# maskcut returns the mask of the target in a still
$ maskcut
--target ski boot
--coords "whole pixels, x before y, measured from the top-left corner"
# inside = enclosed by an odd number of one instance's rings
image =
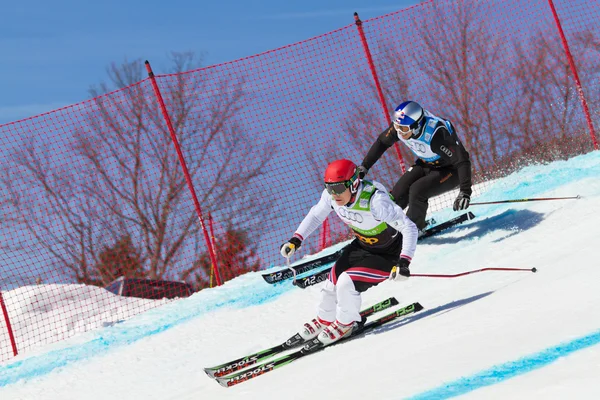
[[[305,341],[308,341],[317,337],[324,329],[332,323],[324,320],[318,317],[311,321],[304,324],[304,328],[299,332],[300,337]]]
[[[354,329],[358,327],[358,322],[353,322],[349,324],[343,324],[336,320],[336,321],[327,326],[318,336],[318,340],[325,346],[329,345],[351,334]]]

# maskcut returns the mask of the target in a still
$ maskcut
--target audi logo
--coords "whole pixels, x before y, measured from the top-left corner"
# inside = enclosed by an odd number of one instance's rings
[[[453,154],[451,150],[447,148],[443,145],[441,147],[440,145],[440,150],[442,151],[450,157],[452,157]]]
[[[356,212],[350,211],[344,208],[338,208],[337,212],[339,216],[350,221],[352,221],[358,223],[362,223],[364,220],[363,216],[360,213]]]
[[[411,141],[407,144],[415,151],[421,153],[426,153],[426,147],[424,144],[412,141]]]

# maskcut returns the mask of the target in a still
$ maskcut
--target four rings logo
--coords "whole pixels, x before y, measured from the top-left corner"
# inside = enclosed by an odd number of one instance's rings
[[[356,212],[350,211],[344,208],[338,208],[337,211],[338,215],[343,218],[354,222],[361,223],[365,220],[363,217],[360,213]]]
[[[452,157],[453,154],[452,151],[443,145],[441,147],[440,145],[440,150],[444,152],[444,153],[450,157]]]
[[[426,153],[426,147],[423,143],[412,141],[408,141],[407,144],[415,151],[424,154]]]
[[[361,241],[367,244],[372,245],[378,242],[379,240],[378,238],[372,237],[366,237],[359,234],[355,232],[356,237]]]

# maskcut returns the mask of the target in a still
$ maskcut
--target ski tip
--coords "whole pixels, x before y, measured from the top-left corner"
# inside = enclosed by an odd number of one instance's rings
[[[204,368],[204,372],[208,375],[208,377],[212,379],[216,379],[215,375],[214,374],[214,370],[213,370],[209,368]]]
[[[216,380],[221,386],[226,388],[229,387],[228,383],[228,379],[224,378],[216,378]]]
[[[398,305],[399,303],[399,301],[394,297],[390,297],[391,305],[394,306]]]

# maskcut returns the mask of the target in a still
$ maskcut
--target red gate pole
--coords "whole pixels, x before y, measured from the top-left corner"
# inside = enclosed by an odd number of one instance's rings
[[[0,306],[2,310],[9,336],[14,356],[17,356],[18,352],[11,324],[10,323],[8,312],[5,303],[3,299],[2,293],[0,290]]]
[[[359,18],[358,13],[354,12],[354,17],[355,21],[367,60],[368,64],[374,80],[381,105],[388,125],[391,125],[391,118],[381,87],[368,44],[362,25],[362,22]],[[406,170],[405,164],[402,156],[400,150],[398,143],[395,143],[394,146],[401,168],[402,175]]]
[[[182,168],[187,184],[192,196],[193,201],[204,236],[205,242],[208,249],[210,258],[213,265],[216,265],[216,256],[214,253],[211,243],[208,231],[206,228],[202,215],[202,211],[186,164],[179,144],[176,135],[174,128],[168,113],[154,74],[148,61],[146,59],[145,65],[161,110],[169,131],[177,153],[178,158]]]
[[[585,116],[595,150],[599,149],[597,140],[595,134],[593,125],[587,102],[584,95],[582,87],[574,61],[573,57],[570,51],[569,46],[557,13],[554,5],[553,0],[548,0],[561,40],[572,72],[575,80],[580,100],[582,104]]]

